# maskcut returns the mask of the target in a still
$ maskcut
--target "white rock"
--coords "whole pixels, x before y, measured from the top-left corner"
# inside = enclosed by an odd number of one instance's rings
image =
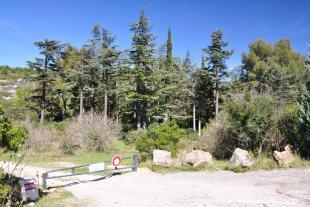
[[[173,162],[171,156],[171,152],[162,150],[155,149],[154,151],[153,149],[153,165],[163,166],[164,167],[168,167],[172,166]]]
[[[208,152],[207,152],[200,150],[193,150],[193,151],[187,154],[185,158],[185,163],[193,165],[194,167],[203,164],[212,164],[212,155]]]
[[[285,167],[290,167],[294,160],[294,156],[292,152],[291,147],[290,145],[286,145],[285,147],[285,151],[279,152],[280,151],[275,151],[274,150],[273,155],[280,165],[280,166]]]
[[[248,151],[240,149],[241,148],[236,148],[229,162],[229,168],[235,168],[239,166],[246,167],[251,167],[254,163],[251,158],[248,152]]]

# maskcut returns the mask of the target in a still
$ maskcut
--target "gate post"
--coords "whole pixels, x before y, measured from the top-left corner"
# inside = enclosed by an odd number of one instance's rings
[[[47,173],[43,173],[42,176],[42,185],[43,189],[46,189],[47,187]]]
[[[138,157],[139,159],[138,155],[133,155],[133,171],[135,171],[136,172],[138,168]]]

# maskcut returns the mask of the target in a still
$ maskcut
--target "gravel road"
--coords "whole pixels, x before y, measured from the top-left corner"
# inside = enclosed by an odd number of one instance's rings
[[[135,172],[114,176],[99,181],[84,183],[67,187],[76,197],[88,203],[88,207],[101,207],[105,206],[112,207],[128,207],[132,206],[137,207],[159,207],[182,206],[180,207],[205,206],[209,207],[218,206],[252,206],[273,207],[282,206],[295,207],[310,206],[310,169],[294,169],[250,172],[246,173],[236,173],[224,171],[212,172],[182,172],[162,175],[164,174],[154,173],[147,169],[142,168]]]
[[[145,168],[139,168],[137,172],[131,172],[102,179],[102,177],[90,175],[86,175],[52,180],[48,181],[49,186],[66,186],[65,188],[73,193],[75,197],[88,207],[101,207],[105,206],[110,207],[170,207],[178,206],[185,207],[197,207],[204,206],[208,207],[219,206],[244,207],[248,206],[271,207],[297,207],[310,206],[310,168],[306,169],[285,169],[269,171],[259,171],[244,173],[235,173],[227,171],[207,172],[182,172],[166,174],[155,173]],[[36,175],[46,171],[47,169],[35,166],[22,165],[20,170],[16,170],[19,176],[26,177],[36,177]],[[14,167],[14,163],[0,162],[0,166],[10,173]]]

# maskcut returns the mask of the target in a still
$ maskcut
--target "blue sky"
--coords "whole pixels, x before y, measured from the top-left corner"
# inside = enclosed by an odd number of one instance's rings
[[[130,48],[131,34],[128,24],[137,21],[141,8],[146,8],[146,14],[154,27],[152,32],[158,35],[156,41],[159,45],[166,41],[168,26],[172,28],[174,56],[185,57],[186,49],[190,51],[192,60],[199,66],[202,54],[201,49],[210,44],[210,33],[214,30],[219,28],[224,30],[224,39],[230,42],[229,48],[234,49],[235,53],[228,62],[229,67],[233,68],[241,63],[241,53],[248,51],[248,43],[261,38],[273,43],[281,38],[290,38],[294,49],[304,54],[308,52],[308,47],[310,43],[310,1],[304,0],[196,0],[155,0],[151,1],[117,0],[111,1],[97,0],[26,0],[0,0],[0,65],[21,66],[26,66],[25,61],[34,59],[39,53],[32,43],[46,38],[59,40],[65,43],[71,43],[78,47],[85,43],[90,37],[90,31],[94,24],[98,23],[112,32],[117,38],[116,43],[120,49]]]

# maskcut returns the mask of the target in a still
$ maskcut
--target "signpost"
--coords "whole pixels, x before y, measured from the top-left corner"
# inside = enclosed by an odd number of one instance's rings
[[[39,195],[38,184],[36,180],[37,179],[23,179],[20,181],[21,187],[21,189],[23,201],[35,201],[39,199]]]
[[[121,159],[120,155],[116,155],[112,158],[111,163],[114,167],[116,170],[117,168],[121,163]]]

